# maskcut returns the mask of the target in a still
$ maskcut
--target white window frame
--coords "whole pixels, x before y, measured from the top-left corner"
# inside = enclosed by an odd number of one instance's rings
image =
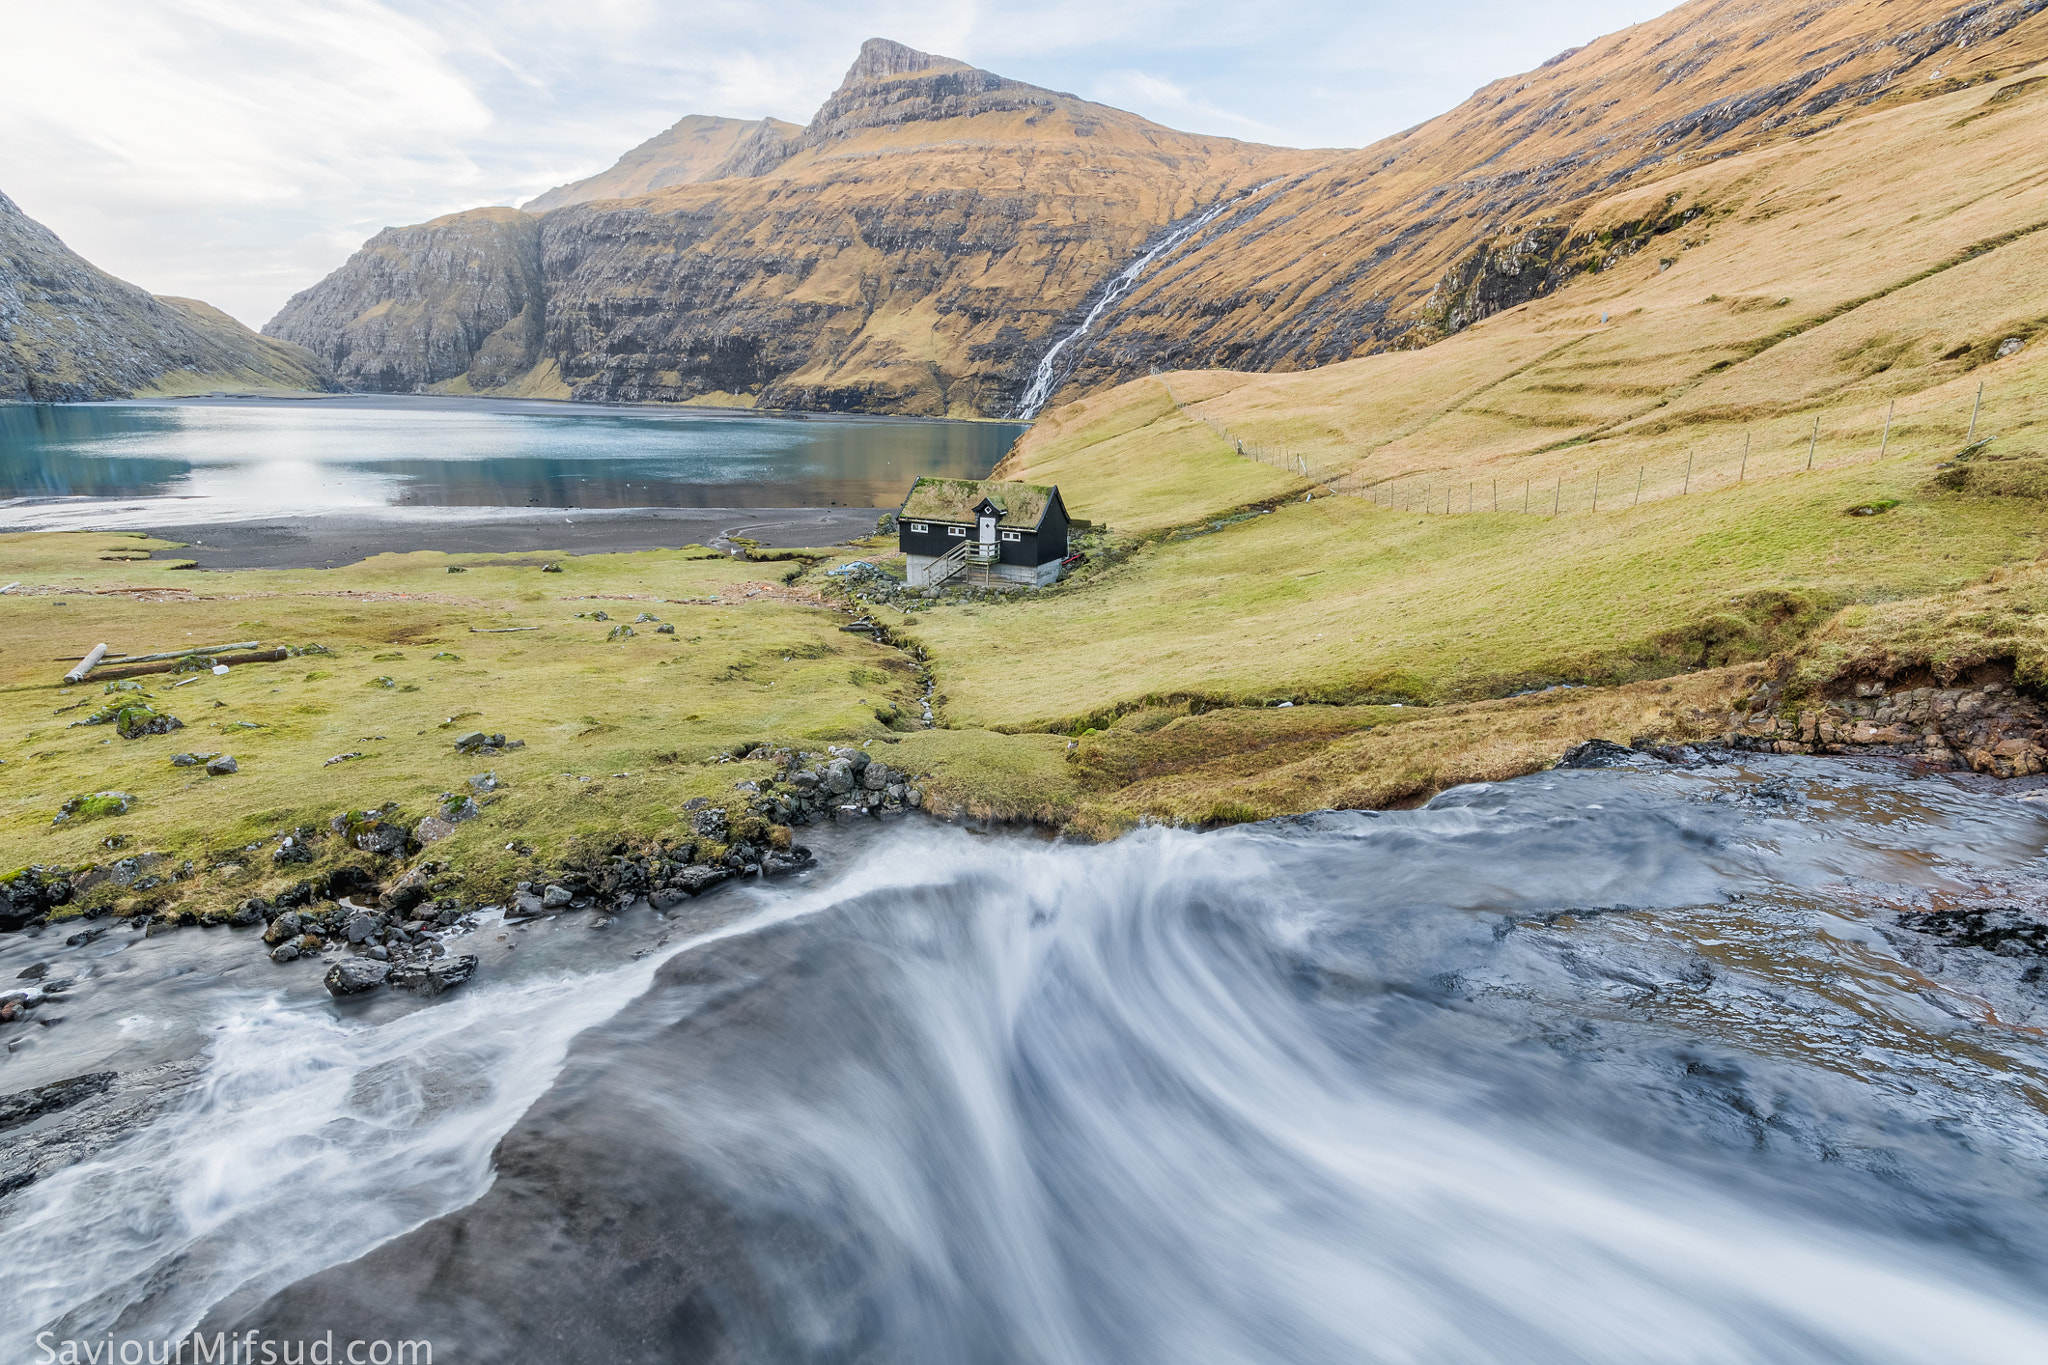
[[[909,528],[913,533],[927,533],[929,529],[927,523],[917,522],[912,522]]]
[[[1021,542],[1021,533],[1016,531],[1001,531],[1000,536],[1001,540],[1005,542]]]
[[[948,534],[952,536],[964,538],[967,534],[967,528],[963,526],[948,526]]]

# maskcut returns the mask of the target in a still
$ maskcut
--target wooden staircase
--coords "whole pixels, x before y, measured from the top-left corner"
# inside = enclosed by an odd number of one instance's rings
[[[928,573],[927,586],[937,588],[957,578],[962,582],[984,586],[997,582],[994,570],[999,560],[999,546],[976,541],[964,541],[933,562]]]

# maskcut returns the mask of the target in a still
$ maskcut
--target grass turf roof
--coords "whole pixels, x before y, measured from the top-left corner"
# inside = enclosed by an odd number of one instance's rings
[[[1009,528],[1036,529],[1056,487],[995,480],[981,481],[921,477],[914,484],[899,514],[902,518],[971,524],[976,520],[973,511],[985,495],[1005,509],[999,524]]]

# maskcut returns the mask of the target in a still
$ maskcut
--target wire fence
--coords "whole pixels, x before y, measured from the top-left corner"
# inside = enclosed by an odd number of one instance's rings
[[[1683,459],[1585,466],[1540,477],[1462,478],[1442,470],[1371,477],[1361,470],[1335,471],[1296,451],[1249,441],[1213,418],[1189,411],[1167,383],[1167,393],[1181,414],[1203,424],[1242,457],[1294,474],[1333,493],[1361,497],[1393,509],[1428,514],[1506,513],[1553,516],[1582,511],[1620,511],[1649,502],[1734,487],[1756,479],[1876,462],[1895,451],[1920,453],[1932,441],[1965,458],[1991,446],[1999,437],[1991,433],[1982,384],[1960,412],[1918,410],[1902,419],[1895,400],[1829,424],[1818,414],[1796,440],[1785,440],[1784,420],[1745,428],[1734,435],[1692,442]],[[2022,430],[2031,422],[2015,422],[2009,429]]]

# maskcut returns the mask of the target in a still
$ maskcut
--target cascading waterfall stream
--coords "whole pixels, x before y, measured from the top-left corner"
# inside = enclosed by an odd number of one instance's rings
[[[0,1349],[42,1327],[431,1340],[436,1359],[1068,1365],[1306,1365],[1709,1362],[1959,1365],[2048,1358],[2047,963],[1942,943],[1906,927],[1899,914],[1998,881],[2003,898],[2048,898],[2048,808],[1929,778],[1798,758],[1749,767],[1569,772],[1451,791],[1417,812],[1324,815],[1203,835],[1154,829],[1092,849],[980,838],[916,823],[886,832],[811,887],[770,887],[730,926],[606,972],[500,982],[372,1026],[234,1001],[192,1101],[0,1211],[13,1266]]]
[[[1266,181],[1235,197],[1215,205],[1190,222],[1174,230],[1114,277],[1079,325],[1055,341],[1040,358],[1031,383],[1014,411],[1017,421],[1034,418],[1064,378],[1059,363],[1061,354],[1088,333],[1100,318],[1130,292],[1148,269],[1228,210],[1240,206],[1278,181]]]

